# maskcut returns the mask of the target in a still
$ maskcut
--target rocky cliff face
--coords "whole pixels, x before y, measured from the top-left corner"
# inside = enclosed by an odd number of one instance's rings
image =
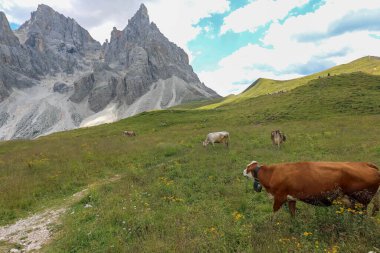
[[[9,26],[9,24],[4,13],[0,11],[0,103],[4,100],[9,96],[12,91],[12,87],[19,88],[24,88],[29,87],[35,84],[35,81],[27,77],[32,75],[32,66],[30,63],[30,58],[27,49],[21,45],[17,37],[13,33]]]
[[[16,32],[11,31],[4,13],[0,13],[0,139],[33,138],[54,132],[115,121],[147,110],[162,109],[188,101],[218,97],[216,93],[202,84],[190,65],[187,54],[164,36],[153,22],[150,22],[147,9],[143,4],[136,14],[129,21],[124,30],[113,29],[110,40],[101,45],[92,38],[89,33],[74,20],[56,12],[46,5],[39,5],[37,11],[33,12],[30,20],[26,21]]]

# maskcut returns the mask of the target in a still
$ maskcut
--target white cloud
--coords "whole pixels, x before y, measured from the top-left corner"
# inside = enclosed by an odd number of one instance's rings
[[[356,30],[354,25],[352,31],[348,30],[344,33],[312,41],[302,42],[296,39],[299,34],[325,34],[335,22],[352,13],[365,13],[370,10],[380,9],[380,1],[370,0],[357,1],[353,0],[337,0],[328,2],[313,13],[287,19],[283,24],[277,23],[272,24],[262,41],[266,47],[250,44],[241,48],[220,61],[217,70],[201,72],[200,77],[205,83],[222,95],[227,95],[230,91],[235,89],[235,93],[240,92],[259,77],[263,77],[283,80],[303,75],[302,71],[319,70],[324,67],[346,63],[367,55],[380,55],[380,41],[370,34],[377,34],[364,29]],[[251,80],[247,84],[235,85],[243,80]]]
[[[306,4],[309,0],[258,0],[252,2],[249,4],[230,13],[224,20],[220,33],[223,34],[230,30],[236,33],[238,33],[246,31],[255,32],[259,27],[264,25],[271,21],[277,21],[282,19],[286,17],[289,12],[296,7]]]
[[[203,29],[195,25],[203,18],[208,17],[212,14],[219,13],[223,13],[229,10],[229,2],[226,0],[189,0],[185,1],[171,0],[162,0],[158,1],[154,1],[147,3],[147,6],[151,20],[155,22],[163,34],[182,48],[189,54],[191,53],[187,48],[187,43],[196,38]],[[190,59],[193,57],[191,54]]]
[[[323,34],[328,32],[330,26],[335,22],[350,14],[363,10],[371,11],[375,9],[380,9],[380,1],[376,0],[363,0],[359,1],[355,0],[330,0],[313,13],[308,14],[295,17],[291,17],[282,25],[278,23],[272,25],[267,33],[267,35],[264,40],[264,43],[271,45],[277,44],[286,40],[296,41],[298,36],[305,34]],[[365,11],[361,14],[365,15]]]

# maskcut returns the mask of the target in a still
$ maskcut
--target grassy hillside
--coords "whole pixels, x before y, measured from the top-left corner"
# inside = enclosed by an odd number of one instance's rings
[[[239,102],[250,98],[257,97],[263,95],[276,93],[282,91],[286,92],[291,90],[295,88],[306,84],[311,81],[316,79],[328,77],[328,73],[331,76],[350,73],[355,72],[361,72],[373,75],[380,75],[380,58],[372,56],[367,56],[354,61],[347,64],[339,65],[330,69],[324,71],[300,78],[290,80],[282,81],[275,80],[262,78],[259,79],[253,84],[247,90],[240,94],[235,96],[230,96],[226,98],[221,101],[216,101],[215,103],[202,106],[199,106],[200,109],[212,109],[226,104]]]
[[[242,177],[242,171],[251,160],[256,160],[263,164],[308,160],[355,161],[368,161],[380,165],[380,77],[361,73],[355,73],[314,80],[309,84],[288,92],[248,99],[211,110],[170,110],[149,112],[112,124],[55,134],[32,141],[13,141],[0,143],[0,224],[9,224],[19,218],[54,205],[91,183],[118,174],[122,180],[91,190],[81,202],[73,205],[64,217],[62,225],[55,228],[55,239],[42,251],[51,252],[193,252],[205,251],[220,252],[366,252],[380,248],[380,215],[373,219],[361,214],[352,214],[338,207],[323,208],[300,204],[296,219],[291,219],[285,207],[272,217],[272,202],[265,193],[253,193],[251,182]],[[228,130],[231,135],[231,145],[229,149],[222,146],[203,148],[201,142],[209,131]],[[285,132],[288,138],[287,143],[279,150],[271,146],[270,131],[278,128]],[[135,130],[138,137],[130,138],[122,136],[122,130]],[[93,208],[84,208],[85,204],[91,204]]]

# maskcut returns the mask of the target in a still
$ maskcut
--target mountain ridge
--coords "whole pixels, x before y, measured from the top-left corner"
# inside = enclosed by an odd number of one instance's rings
[[[309,82],[316,79],[328,77],[334,75],[357,72],[361,71],[368,74],[380,75],[380,57],[374,56],[365,56],[344,64],[338,65],[328,69],[306,76],[288,80],[277,80],[265,78],[259,78],[255,81],[241,93],[237,95],[227,97],[221,101],[203,106],[202,106],[197,109],[213,109],[230,103],[234,103],[255,97],[282,92],[286,92],[303,85],[305,85]]]

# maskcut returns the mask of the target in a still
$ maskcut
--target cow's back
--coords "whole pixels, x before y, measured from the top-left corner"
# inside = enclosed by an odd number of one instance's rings
[[[380,174],[375,165],[374,167],[367,163],[351,162],[301,162],[297,163],[275,164],[271,166],[274,170],[270,185],[277,187],[274,190],[290,192],[290,194],[317,194],[321,192],[325,192],[330,191],[336,188],[341,188],[345,191],[355,191],[367,187],[375,187],[380,185]]]

